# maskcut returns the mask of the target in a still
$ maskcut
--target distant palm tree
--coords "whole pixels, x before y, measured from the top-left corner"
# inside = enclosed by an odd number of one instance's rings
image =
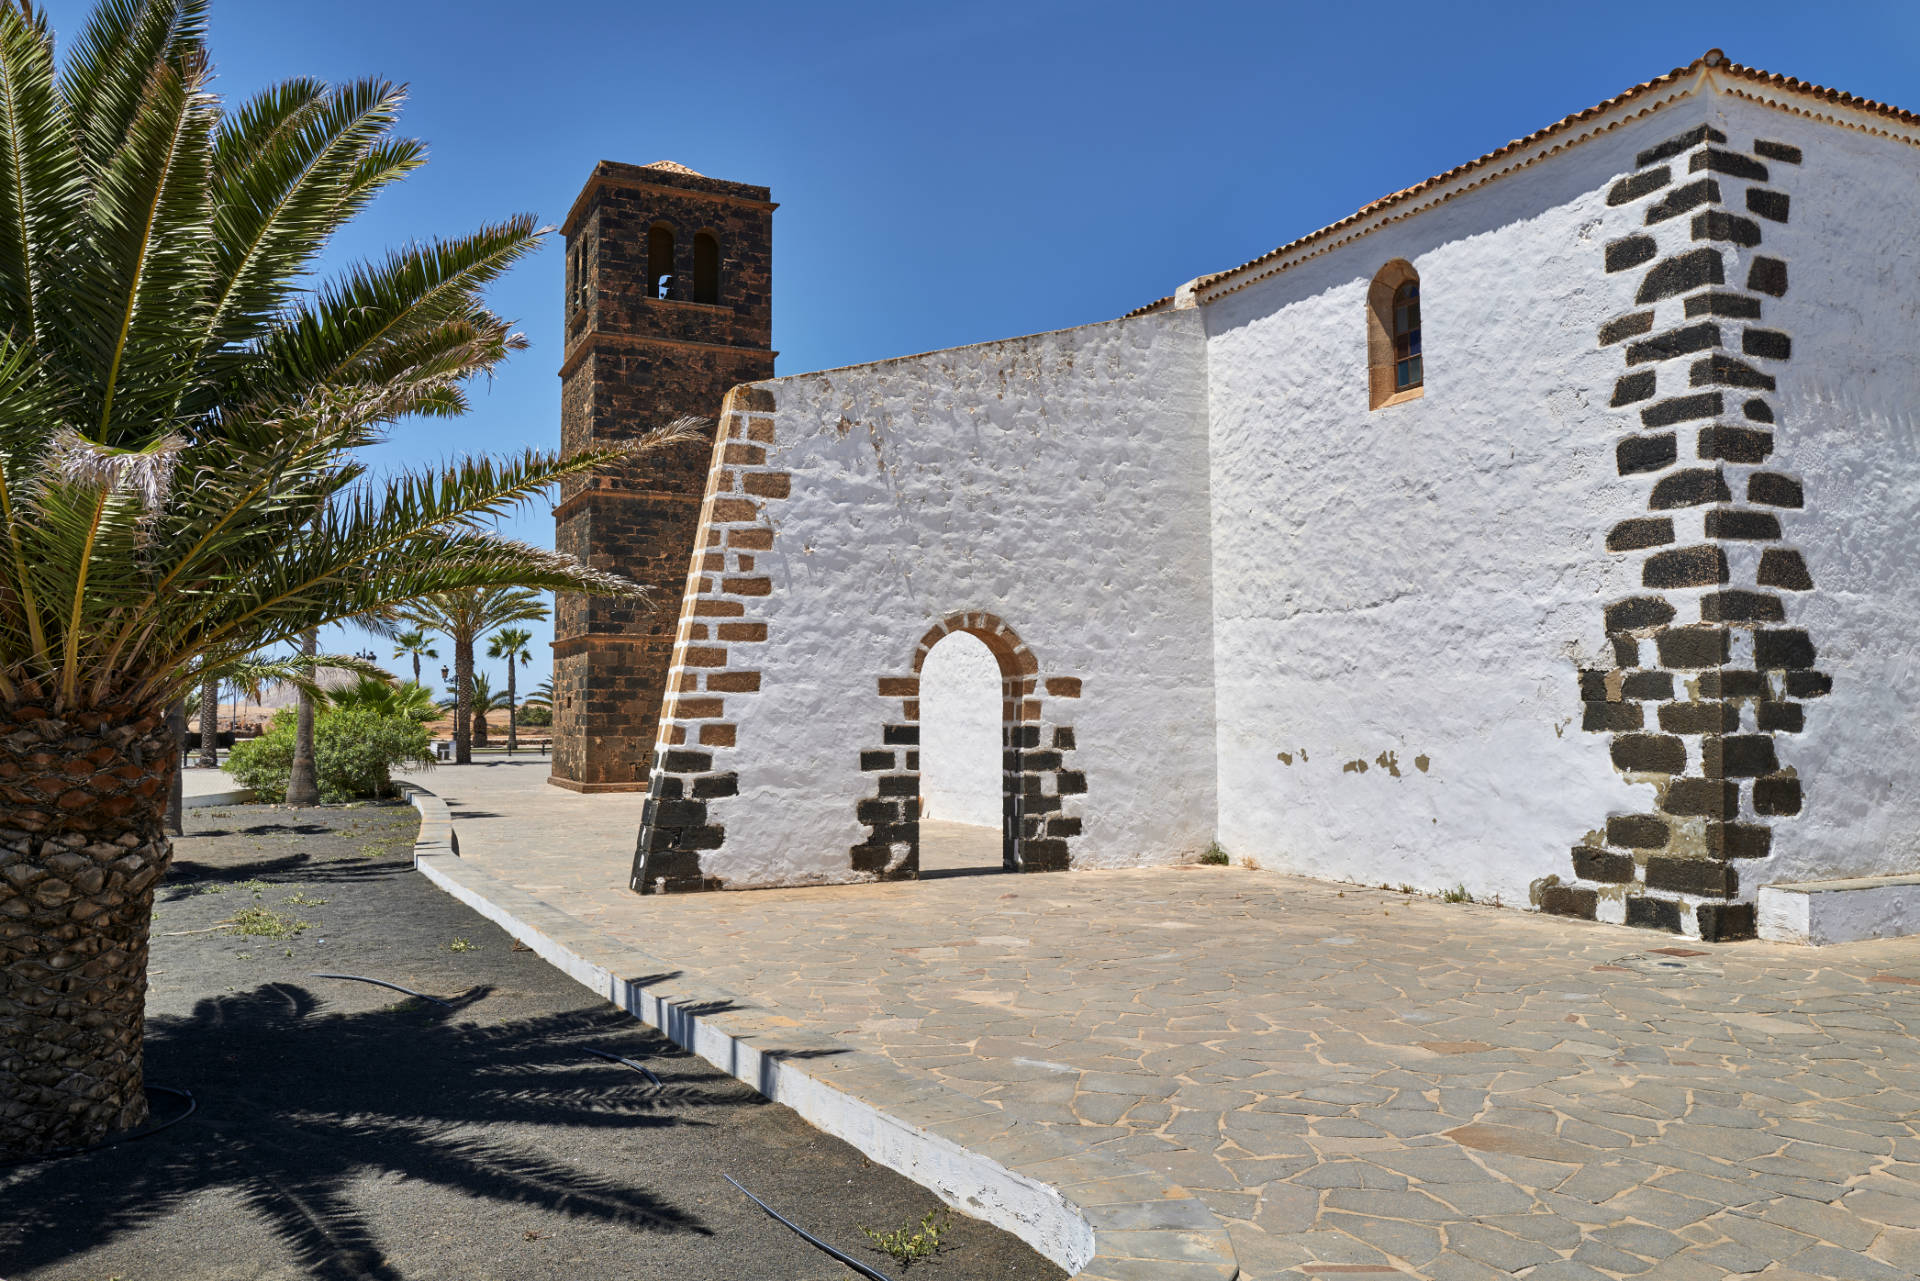
[[[569,557],[500,538],[491,522],[568,478],[694,432],[676,425],[628,448],[466,459],[374,478],[359,455],[405,418],[463,413],[468,382],[526,344],[485,302],[486,286],[543,242],[531,216],[515,217],[450,240],[409,243],[320,279],[332,236],[382,191],[424,162],[423,146],[393,134],[404,89],[375,79],[334,86],[306,78],[271,86],[230,112],[212,92],[205,0],[104,0],[61,57],[42,5],[0,3],[0,734],[0,861],[33,873],[0,884],[0,1162],[88,1144],[146,1119],[141,1047],[153,890],[171,859],[164,810],[179,763],[176,712],[203,676],[260,649],[281,650],[317,629],[439,593],[534,588],[633,596],[634,584]],[[110,863],[71,852],[114,848]]]
[[[487,652],[490,658],[505,660],[507,672],[507,746],[510,755],[517,750],[516,709],[517,705],[515,660],[522,665],[530,664],[531,658],[529,647],[533,634],[524,628],[503,627],[492,636]]]
[[[210,769],[218,766],[218,739],[219,679],[214,674],[207,674],[202,678],[200,690],[199,723],[200,727],[199,756],[199,766]]]
[[[527,697],[524,701],[525,705],[552,707],[553,701],[553,678],[550,676],[543,679]]]
[[[399,621],[444,634],[454,646],[454,689],[453,694],[455,763],[470,763],[473,740],[470,722],[475,642],[480,636],[498,627],[517,622],[544,620],[549,614],[539,591],[505,587],[464,589],[426,595],[399,611]]]
[[[326,691],[323,700],[334,709],[367,708],[383,715],[406,717],[423,723],[439,718],[440,710],[425,687],[415,680],[397,684],[363,673],[354,685]]]
[[[422,658],[435,659],[439,657],[438,651],[430,646],[428,636],[420,629],[416,628],[401,633],[394,637],[395,646],[393,658],[411,657],[414,683],[419,684],[422,678]]]
[[[506,691],[493,691],[488,676],[483,672],[476,672],[471,675],[469,691],[469,706],[472,746],[482,748],[488,746],[489,732],[487,718],[490,713],[509,709],[511,705]],[[458,695],[440,700],[438,706],[445,711],[457,711]]]

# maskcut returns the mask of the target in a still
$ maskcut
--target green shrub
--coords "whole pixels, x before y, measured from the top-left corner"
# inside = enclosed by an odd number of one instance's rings
[[[348,707],[321,713],[315,724],[315,765],[321,800],[331,803],[394,794],[390,770],[399,765],[431,765],[431,736],[425,726],[407,716],[384,715],[372,708]],[[264,801],[283,802],[292,760],[296,721],[295,712],[284,711],[276,715],[268,733],[257,739],[237,744],[224,765],[237,781]]]
[[[527,704],[520,709],[517,715],[517,722],[522,727],[549,727],[552,723],[552,713],[549,707],[538,704]]]

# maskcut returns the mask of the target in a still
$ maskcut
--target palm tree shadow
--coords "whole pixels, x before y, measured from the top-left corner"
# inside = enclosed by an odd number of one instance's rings
[[[243,862],[205,862],[176,858],[170,864],[157,901],[170,904],[192,896],[211,885],[227,887],[249,879],[272,883],[338,885],[403,875],[411,866],[389,858],[316,858],[303,852]]]
[[[387,1008],[347,1014],[325,1012],[314,993],[297,984],[276,983],[199,1002],[191,1016],[150,1018],[146,1045],[150,1081],[190,1084],[200,1106],[193,1117],[148,1138],[41,1165],[1,1169],[0,1272],[31,1271],[151,1224],[204,1192],[234,1192],[270,1227],[305,1276],[399,1281],[358,1198],[374,1175],[438,1186],[475,1198],[627,1227],[635,1232],[711,1234],[699,1216],[659,1192],[552,1160],[518,1126],[625,1132],[703,1123],[688,1114],[702,1107],[740,1105],[661,1065],[664,1085],[655,1089],[631,1070],[584,1053],[583,1046],[644,1058],[656,1045],[618,1010],[590,1007],[480,1027],[455,1010],[401,998]],[[455,999],[461,1008],[487,994],[481,987]]]

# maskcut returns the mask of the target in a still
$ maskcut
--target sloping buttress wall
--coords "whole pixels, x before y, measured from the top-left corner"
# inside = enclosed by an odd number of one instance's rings
[[[1197,314],[1145,317],[737,388],[726,408],[689,584],[633,885],[644,892],[844,882],[913,874],[916,864],[920,662],[945,629],[970,630],[996,651],[1003,674],[1008,782],[1028,867],[1151,865],[1192,856],[1211,841],[1214,797],[1204,339]]]

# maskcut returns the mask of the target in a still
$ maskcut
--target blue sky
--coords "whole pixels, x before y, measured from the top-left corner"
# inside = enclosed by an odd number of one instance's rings
[[[1205,272],[1232,265],[1720,46],[1735,60],[1909,107],[1920,107],[1920,4],[1750,3],[1735,7],[1637,3],[1306,4],[1084,3],[670,5],[591,0],[300,0],[215,0],[211,43],[221,91],[232,99],[296,73],[337,80],[377,73],[412,85],[404,130],[430,143],[433,163],[371,209],[339,246],[341,260],[522,210],[558,224],[596,160],[676,160],[709,175],[770,186],[781,207],[775,216],[775,341],[782,375],[1110,318]],[[461,451],[556,444],[562,253],[557,240],[494,292],[532,342],[459,422],[404,425],[382,455],[392,463],[431,460]],[[550,544],[553,524],[544,504],[510,525],[513,533]],[[84,3],[46,3],[59,33],[77,29]],[[542,628],[531,679],[549,669]]]

